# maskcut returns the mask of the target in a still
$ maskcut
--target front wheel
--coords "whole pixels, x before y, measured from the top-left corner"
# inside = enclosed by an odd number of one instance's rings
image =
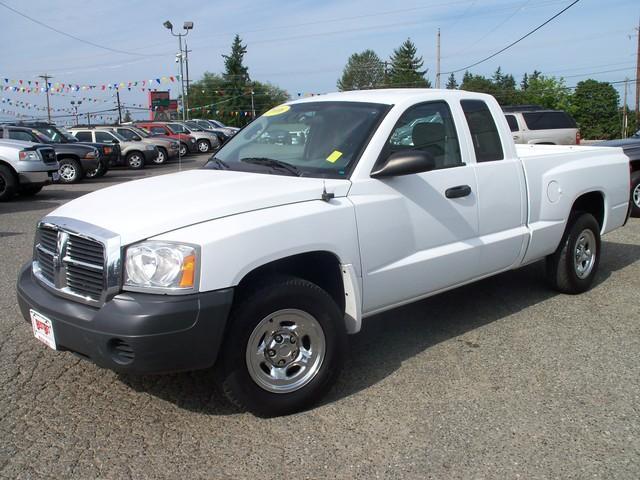
[[[140,169],[144,168],[144,158],[142,154],[138,152],[133,152],[127,155],[127,163],[130,169]]]
[[[100,161],[98,165],[95,169],[91,170],[89,170],[85,173],[86,178],[96,178],[104,176],[108,170],[103,161]]]
[[[286,415],[303,409],[318,401],[330,389],[343,365],[347,342],[344,322],[339,309],[328,293],[313,283],[294,277],[274,277],[241,300],[232,312],[229,327],[222,342],[223,388],[228,398],[237,405],[261,416]]]
[[[167,154],[166,150],[163,148],[158,148],[158,153],[157,157],[153,160],[153,163],[157,165],[161,165],[165,163],[168,157]]]
[[[640,171],[632,172],[631,179],[631,193],[632,205],[631,216],[636,217],[640,217]]]
[[[199,140],[197,144],[198,149],[200,153],[208,153],[211,148],[210,143],[206,140]]]
[[[574,294],[585,292],[591,287],[596,274],[600,259],[600,250],[601,244],[599,224],[591,214],[578,212],[571,215],[564,235],[558,248],[555,253],[547,257],[546,264],[548,280],[553,288],[563,293]]]
[[[59,178],[60,183],[70,184],[79,182],[83,177],[84,173],[80,164],[76,159],[66,158],[59,161]]]
[[[179,156],[182,157],[187,155],[188,153],[188,146],[185,144],[184,143],[180,143],[179,150]]]
[[[17,179],[13,172],[8,167],[4,165],[0,165],[0,202],[7,201],[11,199],[15,193],[17,189]]]

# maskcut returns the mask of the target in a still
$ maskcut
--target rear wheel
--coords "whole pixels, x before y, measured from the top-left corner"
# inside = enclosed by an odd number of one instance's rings
[[[144,168],[144,158],[141,152],[130,152],[126,158],[128,167],[132,169],[140,169]]]
[[[259,288],[255,289],[234,307],[230,319],[229,327],[222,342],[223,388],[228,398],[237,405],[259,415],[272,416],[289,414],[306,408],[319,400],[330,389],[342,367],[346,350],[346,333],[342,316],[338,307],[329,294],[315,284],[299,278],[282,276],[271,278]]]
[[[15,193],[17,186],[17,182],[15,177],[12,171],[8,167],[4,165],[0,165],[0,201],[7,201],[11,199]]]
[[[596,274],[600,259],[600,226],[592,214],[578,212],[571,215],[565,233],[559,246],[555,253],[547,257],[546,263],[548,280],[553,288],[563,293],[574,294],[585,292],[591,287]]]
[[[60,183],[64,183],[68,184],[72,183],[76,183],[82,180],[84,173],[80,164],[76,159],[66,158],[59,161],[59,169]]]
[[[209,141],[205,140],[199,140],[197,143],[198,151],[201,153],[208,153],[211,148]]]
[[[631,179],[631,190],[632,208],[631,215],[634,217],[640,217],[640,171],[632,172]]]

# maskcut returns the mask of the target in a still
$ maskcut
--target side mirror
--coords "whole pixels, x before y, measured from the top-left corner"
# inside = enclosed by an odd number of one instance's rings
[[[426,172],[435,169],[435,160],[433,156],[427,152],[419,150],[408,150],[392,153],[381,166],[375,168],[371,173],[371,178],[380,178],[398,176]]]

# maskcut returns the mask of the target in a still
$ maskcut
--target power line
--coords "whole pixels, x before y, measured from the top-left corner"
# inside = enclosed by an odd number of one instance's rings
[[[102,49],[112,52],[128,55],[139,56],[163,56],[163,54],[144,54],[120,50],[98,44],[75,36],[64,31],[60,30],[34,18],[29,16],[24,13],[19,11],[0,1],[0,6],[1,6],[33,22],[57,33],[68,37],[80,42]]]
[[[456,73],[467,70],[484,62],[502,53],[528,37],[561,15],[572,7],[581,0],[574,0],[571,4],[564,8],[553,16],[529,32],[510,44],[498,51],[487,57],[466,67],[447,72],[442,73],[442,75],[448,75],[446,74]]]

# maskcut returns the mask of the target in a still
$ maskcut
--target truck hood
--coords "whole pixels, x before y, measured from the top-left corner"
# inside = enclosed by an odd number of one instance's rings
[[[98,226],[120,235],[122,246],[170,231],[194,224],[245,212],[288,204],[321,199],[323,188],[337,197],[346,196],[351,184],[350,180],[313,178],[231,171],[200,169],[154,177],[125,183],[96,191],[69,202],[55,210],[48,217],[66,217]]]

